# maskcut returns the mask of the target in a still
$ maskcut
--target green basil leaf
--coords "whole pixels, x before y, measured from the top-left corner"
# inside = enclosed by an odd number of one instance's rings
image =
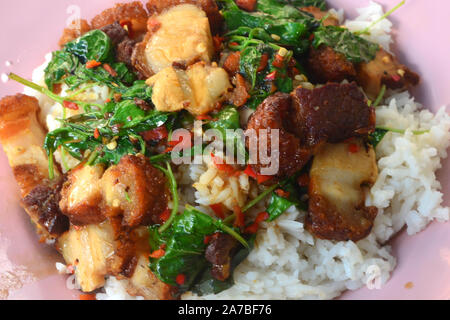
[[[47,86],[52,91],[55,83],[60,83],[64,76],[71,73],[75,71],[79,64],[79,61],[77,57],[67,52],[63,51],[56,51],[52,53],[52,59],[45,69],[45,82]]]
[[[64,50],[77,56],[84,65],[87,61],[94,60],[100,62],[108,62],[112,61],[113,57],[113,46],[111,40],[106,33],[100,30],[92,30],[84,35],[69,43],[65,46]]]
[[[369,141],[375,149],[377,146],[382,140],[385,136],[387,134],[388,130],[380,129],[376,129],[373,133],[369,135]]]
[[[368,41],[352,33],[347,29],[335,26],[321,26],[314,33],[313,47],[317,48],[322,45],[328,46],[332,48],[337,52],[343,54],[351,63],[371,62],[376,56],[377,52],[379,49],[379,45]]]

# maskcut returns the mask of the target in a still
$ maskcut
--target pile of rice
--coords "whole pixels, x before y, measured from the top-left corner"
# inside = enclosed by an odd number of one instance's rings
[[[414,234],[422,230],[433,220],[444,221],[449,220],[449,209],[441,206],[443,196],[434,172],[441,167],[441,159],[448,157],[446,151],[450,143],[450,118],[444,107],[436,115],[424,109],[406,92],[392,94],[376,111],[378,125],[407,130],[405,134],[388,133],[376,149],[380,175],[367,200],[367,205],[376,206],[379,210],[373,231],[366,239],[358,242],[336,242],[317,239],[304,229],[305,213],[293,207],[273,223],[263,223],[256,240],[255,247],[249,256],[234,272],[235,286],[217,295],[198,297],[188,292],[182,297],[186,299],[330,299],[338,296],[345,290],[355,290],[364,286],[378,288],[387,282],[396,264],[396,260],[386,242],[406,225],[408,234]],[[205,157],[202,165],[181,165],[175,173],[179,184],[180,202],[180,213],[186,204],[196,205],[199,210],[212,215],[211,204],[222,203],[231,211],[235,205],[242,206],[257,195],[260,190],[253,180],[244,174],[237,177],[222,175],[211,162],[211,157]],[[358,10],[359,16],[354,20],[343,22],[343,10],[331,11],[348,28],[353,31],[364,29],[384,14],[381,6],[371,1],[370,6]],[[27,89],[25,93],[39,98],[42,109],[43,122],[51,129],[55,129],[55,118],[61,118],[61,107],[42,95]],[[97,299],[134,299],[125,291],[126,281],[109,277],[102,293],[97,294]],[[392,23],[387,18],[373,28],[367,38],[388,50],[392,40],[390,34]],[[101,103],[110,95],[107,87],[95,87],[86,91],[80,99]],[[47,55],[47,62],[33,73],[33,81],[43,84],[43,70],[51,57]],[[250,211],[247,216],[252,217],[265,210],[268,198]],[[430,130],[423,135],[414,135],[413,130]],[[248,110],[244,110],[242,117],[248,119]]]

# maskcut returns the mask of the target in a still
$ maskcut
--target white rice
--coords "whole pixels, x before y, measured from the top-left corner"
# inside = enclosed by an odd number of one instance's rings
[[[344,290],[355,290],[364,286],[379,288],[388,281],[396,263],[389,246],[384,243],[405,226],[409,235],[423,230],[432,220],[445,221],[449,220],[449,208],[442,207],[441,187],[435,176],[435,171],[441,167],[441,160],[447,156],[446,150],[450,143],[450,118],[444,107],[435,115],[421,108],[407,92],[392,95],[384,105],[377,108],[377,123],[381,125],[406,130],[406,134],[388,133],[376,149],[380,173],[367,201],[368,205],[376,206],[379,210],[373,231],[367,238],[358,242],[337,242],[315,239],[304,227],[305,213],[293,208],[273,223],[263,223],[255,244],[255,248],[248,257],[234,272],[235,286],[217,295],[206,296],[201,299],[330,299],[339,296]],[[229,177],[218,176],[217,172],[212,172],[207,158],[203,165],[180,166],[175,174],[180,185],[180,213],[186,204],[196,204],[197,208],[209,214],[214,214],[208,206],[217,202],[217,192],[228,192],[229,196],[221,200],[228,208],[255,197],[259,189],[245,175],[231,182]],[[356,19],[343,22],[343,10],[332,11],[351,32],[364,29],[383,15],[382,7],[372,1],[369,6],[358,10],[359,15]],[[99,300],[133,299],[126,291],[127,282],[109,276],[102,293],[96,295]],[[386,19],[372,27],[370,35],[363,36],[388,50],[392,41],[390,34],[393,23]],[[61,108],[44,96],[27,89],[26,93],[39,99],[42,109],[43,122],[52,128],[54,119],[61,116]],[[109,94],[106,88],[92,88],[90,99],[104,101]],[[46,64],[34,71],[33,80],[43,85],[43,70]],[[265,209],[265,204],[261,203],[249,213],[250,218]],[[410,130],[430,130],[425,135],[414,135]],[[199,299],[191,293],[185,293],[183,299]],[[243,123],[248,118],[249,112],[241,115]]]
[[[384,14],[382,6],[372,1],[367,7],[356,9],[359,15],[356,19],[352,20],[346,20],[344,24],[349,30],[353,32],[360,31],[364,30],[380,19]],[[364,38],[370,41],[380,44],[385,50],[390,51],[390,45],[393,41],[390,33],[393,26],[389,19],[385,19],[370,28],[370,34],[366,35],[366,34],[360,35]]]

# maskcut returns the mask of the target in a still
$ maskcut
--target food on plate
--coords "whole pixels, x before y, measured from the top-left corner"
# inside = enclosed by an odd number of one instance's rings
[[[65,270],[74,274],[79,289],[100,299],[241,299],[245,298],[280,299],[334,298],[347,289],[357,289],[374,280],[370,270],[376,269],[381,282],[385,284],[396,263],[386,242],[404,227],[413,235],[434,220],[449,220],[449,209],[441,206],[442,195],[434,174],[450,143],[450,118],[444,108],[435,115],[421,108],[406,90],[420,83],[420,75],[401,62],[389,48],[391,23],[379,4],[372,3],[359,11],[358,19],[344,21],[342,10],[329,9],[325,1],[249,0],[149,0],[145,5],[137,1],[114,5],[91,20],[75,20],[65,29],[59,43],[60,49],[47,56],[45,64],[35,70],[31,81],[11,73],[10,78],[26,86],[25,93],[4,97],[0,102],[0,140],[20,188],[22,204],[44,242],[55,247],[67,263]]]

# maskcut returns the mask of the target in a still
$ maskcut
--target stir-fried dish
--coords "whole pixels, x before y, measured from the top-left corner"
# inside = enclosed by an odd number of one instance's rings
[[[404,90],[419,83],[419,76],[382,47],[361,37],[370,31],[353,32],[340,25],[338,17],[330,13],[324,0],[149,0],[145,8],[140,2],[118,4],[95,17],[92,21],[77,20],[65,29],[59,44],[45,70],[45,87],[11,74],[11,78],[43,94],[62,107],[56,127],[51,128],[40,120],[41,106],[36,98],[21,94],[5,97],[0,102],[0,139],[20,188],[22,204],[43,239],[54,244],[68,265],[74,266],[77,280],[85,293],[104,287],[107,275],[128,280],[128,293],[150,299],[175,299],[188,290],[200,295],[215,294],[233,286],[233,271],[251,252],[260,223],[277,219],[294,206],[306,212],[305,227],[316,238],[337,241],[358,241],[370,235],[378,209],[366,205],[367,192],[377,180],[378,170],[374,149],[387,132],[396,128],[376,127],[375,107],[389,90]],[[216,171],[224,177],[248,177],[258,192],[234,202],[228,196],[211,205],[211,211],[203,212],[193,203],[181,204],[178,168],[172,161],[181,151],[191,159],[204,152],[210,142],[194,147],[195,136],[209,129],[222,131],[242,129],[243,133],[256,132],[255,140],[226,134],[222,142],[236,147],[230,158],[244,157],[244,163],[236,164],[222,153],[208,152]],[[278,172],[270,175],[263,173],[271,165],[258,157],[252,163],[249,155],[252,143],[263,145],[278,156]],[[107,98],[100,101],[80,98],[97,85],[106,89]],[[279,145],[271,149],[272,141],[260,132],[279,131]],[[266,201],[266,210],[255,216],[247,215],[250,209]],[[189,134],[183,137],[173,137],[177,129],[186,129]],[[194,125],[201,120],[200,129]]]

